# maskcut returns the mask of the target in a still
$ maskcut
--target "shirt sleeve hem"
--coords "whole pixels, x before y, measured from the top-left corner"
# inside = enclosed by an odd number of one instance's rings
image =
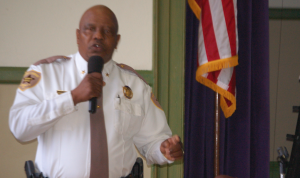
[[[34,126],[34,125],[38,125],[49,122],[57,118],[73,112],[77,109],[75,108],[71,94],[71,92],[67,92],[58,96],[51,101],[55,103],[55,110],[45,115],[44,116],[42,120],[40,117],[32,119],[29,120],[29,125]]]
[[[58,115],[64,115],[70,113],[75,110],[75,108],[72,96],[70,91],[67,92],[62,94],[55,98],[56,108],[57,108],[56,110]]]

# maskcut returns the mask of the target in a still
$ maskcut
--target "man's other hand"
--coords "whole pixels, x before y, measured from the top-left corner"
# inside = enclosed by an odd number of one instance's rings
[[[160,147],[160,150],[162,153],[168,160],[173,161],[177,160],[182,159],[184,153],[182,147],[182,142],[180,141],[180,137],[177,135],[175,135],[170,138],[167,139],[163,142],[162,143]]]
[[[73,99],[74,105],[78,104],[78,103],[86,101],[94,97],[98,97],[101,95],[102,91],[102,87],[105,86],[105,82],[104,82],[101,74],[96,72],[88,74],[87,74],[83,80],[81,82],[75,89],[71,91],[71,94]]]

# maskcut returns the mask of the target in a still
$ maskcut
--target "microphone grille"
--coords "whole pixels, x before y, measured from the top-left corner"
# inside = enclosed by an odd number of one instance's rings
[[[102,57],[100,56],[93,56],[89,58],[88,65],[88,73],[92,73],[95,72],[101,73],[102,71],[104,62]]]

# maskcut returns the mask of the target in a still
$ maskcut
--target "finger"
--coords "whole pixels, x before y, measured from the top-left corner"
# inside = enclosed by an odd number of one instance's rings
[[[176,143],[180,142],[180,139],[178,135],[175,135],[170,138],[169,139],[170,143],[173,145],[178,144]]]
[[[95,84],[99,85],[100,86],[105,86],[106,84],[107,83],[103,81],[102,75],[92,75],[92,79],[93,77],[92,81],[96,83]]]
[[[175,158],[183,156],[183,152],[181,150],[170,154],[171,157]]]
[[[180,142],[180,137],[177,135],[175,135],[173,136],[176,142]]]
[[[182,159],[183,157],[183,155],[177,155],[179,156],[175,156],[171,157],[171,159],[176,160]]]
[[[102,88],[103,84],[103,81],[98,79],[99,78],[95,78],[93,76],[90,80],[91,84],[96,87],[98,88]]]
[[[176,161],[177,160],[181,160],[183,157],[183,155],[175,157],[172,158]]]
[[[181,142],[177,142],[177,143],[174,144],[174,143],[170,146],[170,150],[175,150],[173,151],[181,150],[182,149],[182,145]]]
[[[178,135],[174,135],[173,137],[173,141],[175,144],[180,142],[180,137]]]
[[[170,152],[169,149],[169,144],[168,139],[164,141],[161,143],[160,149],[161,153],[165,155],[166,154]]]
[[[92,93],[93,97],[100,97],[102,90],[102,88],[96,87],[95,86],[92,90]]]
[[[96,85],[98,87],[102,86],[101,87],[106,85],[107,84],[103,81],[102,76],[103,75],[98,75],[90,74],[92,75],[88,75],[88,80],[92,85]]]
[[[92,76],[100,80],[102,80],[102,74],[97,72],[94,72],[90,74]]]
[[[102,87],[99,82],[91,78],[87,78],[87,82],[86,80],[85,85],[83,85],[84,90],[89,94],[89,97],[99,97],[100,94],[102,90]]]
[[[165,157],[169,160],[171,161],[175,161],[175,158],[170,155],[166,155]]]
[[[166,140],[162,143],[163,148],[164,147],[165,148],[169,148],[170,147],[170,143],[168,139]]]

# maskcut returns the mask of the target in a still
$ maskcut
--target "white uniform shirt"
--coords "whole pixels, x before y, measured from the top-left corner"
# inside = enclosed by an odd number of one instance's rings
[[[75,106],[70,91],[77,87],[87,73],[87,63],[78,52],[70,56],[71,60],[61,59],[49,64],[41,64],[37,66],[32,65],[27,71],[31,71],[31,75],[41,76],[39,81],[36,85],[25,88],[17,89],[15,101],[10,111],[9,125],[12,132],[17,139],[24,142],[37,138],[38,140],[38,145],[35,162],[39,170],[46,176],[53,178],[63,177],[64,178],[88,178],[90,173],[90,124],[88,108],[88,101],[80,103]],[[103,88],[103,106],[108,145],[109,167],[109,178],[118,178],[129,174],[136,159],[135,144],[141,154],[145,156],[148,164],[164,164],[170,162],[160,153],[160,143],[172,135],[166,120],[164,112],[154,104],[150,97],[151,95],[151,87],[129,70],[125,70],[120,67],[112,60],[105,64],[102,72],[103,80],[107,83]],[[132,99],[128,99],[123,95],[123,86],[129,86],[133,93]],[[56,90],[68,91],[59,95]],[[31,80],[38,80],[38,78],[31,77]]]

